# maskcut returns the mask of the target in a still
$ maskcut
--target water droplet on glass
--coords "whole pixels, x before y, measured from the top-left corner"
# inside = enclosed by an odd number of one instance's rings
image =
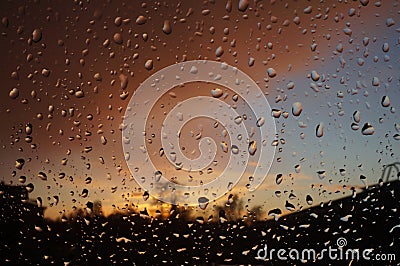
[[[373,77],[372,84],[374,86],[379,86],[380,85],[380,81],[379,78],[375,77]]]
[[[361,119],[360,114],[360,112],[359,111],[355,111],[353,114],[353,120],[357,123],[359,123]]]
[[[234,122],[237,124],[240,124],[241,123],[243,119],[242,116],[238,116],[234,118]]]
[[[252,140],[249,144],[248,148],[249,154],[253,156],[255,153],[257,149],[257,144],[255,140],[253,142]]]
[[[114,42],[117,44],[121,44],[123,43],[123,39],[121,33],[115,33],[113,37]]]
[[[324,125],[322,122],[318,124],[316,128],[316,136],[318,137],[322,137],[324,133],[323,130],[324,132]]]
[[[295,206],[289,202],[287,201],[286,200],[285,207],[286,209],[290,211],[294,211],[295,210]]]
[[[257,121],[256,123],[257,127],[260,127],[264,125],[265,121],[264,117],[260,117]]]
[[[283,175],[281,174],[277,174],[276,179],[276,184],[279,185],[280,185],[283,180]]]
[[[160,171],[156,171],[154,175],[154,180],[157,182],[159,182],[162,176],[162,172]]]
[[[170,21],[171,20],[165,20],[163,24],[163,26],[162,31],[166,34],[170,34],[172,31],[172,27]]]
[[[222,151],[226,153],[228,152],[228,144],[224,141],[223,140],[220,144]]]
[[[39,29],[34,29],[32,33],[32,41],[35,42],[39,42],[42,38],[42,31]]]
[[[309,195],[306,196],[306,201],[308,205],[312,205],[313,203],[313,198]]]
[[[249,4],[249,0],[239,0],[238,9],[238,10],[243,12],[246,11],[247,7],[248,9]]]
[[[203,210],[205,210],[208,205],[209,201],[209,199],[205,197],[199,197],[198,200],[199,207]]]
[[[147,21],[146,17],[142,16],[144,15],[139,15],[136,20],[136,24],[138,25],[142,25],[146,23]]]
[[[296,166],[295,164],[295,171],[296,173],[300,173],[301,169],[301,166],[297,164]]]
[[[220,46],[216,48],[218,49],[215,50],[215,54],[217,57],[221,57],[223,55],[224,51],[222,47]]]
[[[311,73],[311,77],[313,81],[318,81],[320,79],[320,75],[316,72],[318,71],[313,70]]]
[[[38,176],[40,179],[45,181],[46,179],[47,181],[47,176],[44,172],[40,172],[39,171]]]
[[[275,77],[277,74],[276,70],[272,68],[268,68],[267,71],[268,76],[271,78]]]
[[[29,183],[26,187],[26,189],[28,192],[29,193],[33,191],[34,189],[34,185],[31,183]]]
[[[216,89],[212,89],[211,92],[212,97],[217,98],[221,97],[223,94],[223,90],[219,88],[214,88]]]
[[[281,110],[276,109],[272,109],[272,112],[271,113],[274,118],[279,118],[281,115]]]
[[[143,195],[144,202],[145,200],[146,202],[149,197],[149,194],[146,190]]]
[[[319,170],[321,171],[317,171],[318,176],[320,179],[324,179],[326,176],[326,171],[324,170]]]
[[[12,88],[14,89],[11,89],[9,93],[9,97],[12,99],[16,99],[19,95],[19,90],[16,88]]]
[[[374,128],[371,124],[367,123],[365,123],[362,128],[362,134],[365,135],[373,135],[374,133]]]
[[[19,159],[17,159],[15,163],[15,167],[20,170],[22,169],[25,163],[25,160],[21,158]]]
[[[293,102],[292,109],[292,114],[295,116],[299,116],[301,113],[303,109],[303,107],[301,103],[299,102],[295,102],[294,104]]]
[[[150,59],[146,61],[144,66],[145,66],[146,69],[149,70],[153,69],[153,60]]]
[[[381,102],[382,106],[385,107],[389,107],[390,105],[390,100],[388,96],[383,96]]]

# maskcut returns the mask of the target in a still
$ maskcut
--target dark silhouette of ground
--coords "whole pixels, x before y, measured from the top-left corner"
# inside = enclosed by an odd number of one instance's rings
[[[69,218],[56,222],[43,219],[43,209],[28,202],[24,187],[1,186],[0,209],[1,213],[0,250],[0,265],[107,265],[120,264],[133,265],[186,264],[190,265],[209,264],[219,265],[244,264],[271,264],[275,265],[288,264],[302,264],[299,260],[280,261],[275,254],[272,260],[266,261],[255,259],[260,248],[267,244],[268,249],[294,249],[312,248],[318,251],[330,246],[337,249],[336,240],[343,236],[347,241],[346,248],[373,249],[373,254],[392,253],[396,255],[397,261],[374,262],[354,261],[351,265],[397,265],[400,261],[400,181],[394,181],[370,187],[354,196],[341,199],[284,216],[277,220],[249,222],[244,220],[234,221],[228,219],[213,219],[214,222],[207,222],[208,217],[192,219],[181,209],[175,207],[171,216],[165,220],[148,217],[145,213],[117,213],[105,218],[99,211],[88,214],[86,211],[79,211]],[[331,261],[325,257],[317,264],[332,265],[348,265],[350,261]],[[220,215],[227,217],[221,208]]]

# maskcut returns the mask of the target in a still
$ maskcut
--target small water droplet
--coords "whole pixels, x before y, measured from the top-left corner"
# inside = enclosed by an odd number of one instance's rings
[[[281,110],[276,109],[272,109],[272,112],[271,113],[274,118],[279,118],[281,115]]]
[[[324,170],[319,170],[321,171],[317,171],[318,176],[320,179],[324,179],[326,176],[326,171]]]
[[[168,34],[172,33],[172,27],[170,21],[171,20],[164,20],[162,31],[166,34]]]
[[[276,184],[279,185],[282,183],[283,179],[283,175],[281,174],[277,174],[276,179]]]
[[[295,102],[294,104],[293,102],[292,109],[292,114],[295,116],[299,116],[301,113],[303,109],[303,107],[301,103],[299,102]]]
[[[156,171],[154,175],[154,180],[157,182],[159,182],[162,176],[162,172],[160,171]]]
[[[11,89],[9,93],[9,97],[12,99],[16,99],[19,95],[19,90],[16,88],[12,88],[14,89]]]
[[[47,181],[47,176],[44,172],[40,172],[39,171],[38,176],[40,179],[45,181],[46,179]]]
[[[39,29],[34,29],[32,33],[32,41],[35,42],[39,42],[42,38],[42,31]]]
[[[359,111],[355,111],[353,114],[353,120],[357,123],[359,123],[361,119],[360,114],[360,112]]]
[[[148,70],[152,70],[153,68],[153,60],[150,59],[146,61],[144,66],[146,66],[144,67]]]
[[[306,201],[308,205],[312,205],[313,203],[313,198],[309,195],[306,196]]]
[[[214,88],[216,89],[212,89],[211,92],[212,97],[217,98],[221,97],[223,94],[223,90],[219,88]]]
[[[383,96],[381,101],[381,105],[384,107],[389,107],[390,105],[390,100],[388,96]]]
[[[365,135],[373,135],[374,133],[374,128],[371,124],[367,123],[365,123],[362,128],[362,134]]]
[[[199,207],[203,210],[205,210],[208,205],[209,201],[209,199],[205,197],[199,197],[198,200]]]
[[[274,78],[277,74],[276,70],[272,68],[268,68],[267,71],[267,73],[270,78]]]
[[[256,123],[257,127],[260,127],[264,125],[265,121],[264,117],[260,117],[257,121]]]
[[[324,125],[322,122],[318,124],[316,128],[316,136],[320,138],[321,137],[323,136],[324,132]]]
[[[146,190],[143,195],[144,202],[145,200],[146,202],[149,197],[149,194]]]
[[[257,149],[257,144],[255,140],[253,142],[252,140],[249,144],[248,148],[249,154],[253,156],[255,153]]]

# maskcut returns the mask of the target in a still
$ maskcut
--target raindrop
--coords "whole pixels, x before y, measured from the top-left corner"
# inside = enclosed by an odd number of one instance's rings
[[[148,191],[145,191],[143,195],[144,202],[145,200],[146,202],[149,197],[149,195]]]
[[[34,31],[32,33],[32,41],[35,42],[39,42],[42,38],[42,31],[39,29],[34,29]]]
[[[247,0],[239,0],[239,1],[238,7],[239,11],[245,12],[249,5],[249,1]]]
[[[12,88],[14,89],[11,89],[9,93],[9,97],[12,99],[16,99],[19,95],[19,90],[16,88]]]
[[[46,179],[47,181],[47,176],[44,172],[40,172],[39,171],[38,176],[40,179],[45,181]]]
[[[248,148],[249,154],[253,156],[255,153],[257,149],[257,144],[255,140],[253,142],[252,140],[249,144]]]
[[[318,81],[320,79],[320,75],[316,72],[318,71],[313,70],[311,73],[311,77],[313,81]]]
[[[360,112],[359,111],[355,111],[353,114],[353,118],[354,122],[359,123],[361,119],[360,114]]]
[[[114,42],[117,44],[121,44],[123,43],[123,39],[121,34],[119,33],[115,33],[113,37]]]
[[[341,176],[345,176],[346,174],[346,170],[343,168],[339,169],[339,171]]]
[[[32,124],[28,123],[29,124],[26,124],[25,128],[25,132],[28,136],[29,135],[32,133]]]
[[[256,123],[257,127],[260,127],[264,125],[265,121],[264,117],[260,117],[257,121]]]
[[[295,102],[294,104],[293,102],[292,109],[292,114],[295,116],[299,116],[301,113],[303,109],[303,107],[301,103],[299,102]]]
[[[271,78],[275,77],[277,74],[276,70],[272,68],[268,68],[267,71],[268,76]]]
[[[19,159],[17,159],[15,163],[15,167],[20,170],[22,169],[25,163],[25,160],[21,158]]]
[[[316,128],[316,136],[320,138],[321,137],[323,136],[324,132],[323,133],[324,129],[324,125],[322,122],[318,124]]]
[[[272,109],[272,112],[271,113],[274,118],[279,118],[281,115],[281,110],[276,109]]]
[[[326,176],[326,171],[324,170],[319,170],[321,171],[317,171],[318,176],[320,179],[324,179]]]
[[[153,60],[150,59],[146,61],[144,66],[145,66],[146,69],[149,70],[153,69]]]
[[[21,183],[25,183],[26,181],[26,176],[20,176],[19,179],[20,184]]]
[[[221,57],[223,55],[224,51],[222,47],[220,46],[218,47],[217,48],[215,52],[215,54],[217,57]]]
[[[239,153],[239,149],[238,146],[234,145],[232,145],[231,150],[233,154],[238,154]]]
[[[371,124],[367,123],[365,123],[362,128],[362,134],[365,135],[373,135],[374,133],[374,128]]]
[[[208,205],[209,201],[209,199],[205,197],[199,197],[198,200],[199,207],[203,210],[205,210]]]
[[[236,116],[238,117],[234,118],[234,122],[239,125],[242,121],[243,120],[242,116]]]
[[[136,24],[138,25],[142,25],[146,23],[147,21],[146,17],[142,16],[144,15],[139,15],[136,20]]]
[[[306,6],[308,7],[304,8],[303,12],[306,14],[310,14],[312,11],[312,6]]]
[[[41,197],[37,197],[36,201],[37,203],[37,205],[40,209],[42,206],[42,198]]]
[[[163,26],[162,30],[165,34],[169,34],[173,31],[172,30],[171,24],[169,20],[165,20],[163,24]]]
[[[212,97],[217,98],[221,97],[223,94],[223,90],[219,88],[214,88],[216,89],[212,89],[211,92]]]
[[[383,96],[381,102],[382,106],[385,107],[389,107],[390,105],[390,100],[388,96]]]
[[[157,182],[159,182],[162,176],[162,172],[160,171],[156,171],[154,175],[154,180]]]
[[[29,192],[27,193],[31,193],[34,189],[34,185],[31,183],[30,183],[26,186],[26,190]]]
[[[309,195],[306,196],[306,201],[308,205],[312,205],[313,203],[313,198]]]
[[[221,147],[223,152],[227,153],[228,151],[228,144],[224,141],[223,140],[220,144]]]
[[[290,211],[294,211],[295,210],[295,206],[289,202],[287,201],[286,200],[285,207],[286,209]]]
[[[380,81],[377,77],[373,77],[372,84],[374,86],[379,86],[380,85]]]
[[[297,164],[296,166],[295,164],[295,171],[296,173],[300,173],[301,169],[301,166]]]
[[[279,185],[282,183],[283,179],[283,175],[281,174],[277,174],[276,179],[276,184]]]

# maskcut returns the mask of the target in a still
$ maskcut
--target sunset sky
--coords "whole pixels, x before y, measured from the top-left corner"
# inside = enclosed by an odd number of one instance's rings
[[[157,2],[123,1],[60,1],[1,2],[1,42],[0,79],[2,83],[0,118],[2,122],[0,164],[1,180],[7,184],[19,185],[34,184],[34,190],[30,195],[30,199],[42,198],[47,217],[56,218],[71,211],[73,206],[84,207],[88,201],[101,200],[106,214],[127,204],[154,211],[164,204],[151,198],[145,201],[142,190],[127,167],[122,146],[122,124],[127,105],[138,86],[153,74],[168,66],[184,61],[202,59],[224,62],[241,70],[253,79],[264,93],[272,109],[281,110],[281,115],[275,119],[278,144],[269,174],[257,190],[250,193],[246,187],[250,173],[246,172],[230,193],[236,194],[249,208],[260,205],[264,211],[279,208],[286,213],[285,204],[288,200],[297,210],[352,194],[352,187],[359,188],[377,183],[385,165],[399,161],[400,122],[398,113],[400,108],[399,1],[371,1],[365,6],[358,1],[267,1],[219,1],[172,1]],[[166,115],[180,100],[201,95],[212,97],[210,92],[218,85],[197,82],[174,88],[160,99],[152,110],[153,120],[149,122],[146,137],[155,134],[147,152],[155,163],[172,177],[187,181],[189,174],[170,165],[165,155],[160,157],[161,140],[160,127]],[[213,128],[214,120],[202,118],[187,123],[181,133],[185,156],[195,158],[198,153],[198,133],[212,137],[220,148],[222,128]],[[229,154],[219,150],[211,173],[190,173],[194,181],[216,179],[227,164]],[[224,205],[229,198],[226,194],[203,210],[196,208],[197,215],[214,212],[213,205]],[[251,109],[240,99],[237,104],[237,111],[252,117]],[[298,117],[292,114],[292,105],[299,101],[304,109]],[[224,100],[231,105],[234,93],[228,88],[222,88],[229,96]],[[251,157],[249,168],[264,164]],[[316,136],[316,128],[323,124],[323,136]],[[26,161],[21,169],[15,166],[18,158]],[[269,67],[276,71],[276,77],[267,76]],[[314,199],[311,205],[305,201],[308,194]],[[277,174],[283,174],[282,183],[276,182]],[[32,134],[26,129],[28,124],[32,124]],[[40,172],[46,173],[47,179],[39,177]],[[88,196],[83,195],[83,189],[88,189]],[[26,176],[26,181],[22,183],[20,176]],[[149,99],[155,95],[149,90]],[[60,201],[55,205],[54,195]]]

